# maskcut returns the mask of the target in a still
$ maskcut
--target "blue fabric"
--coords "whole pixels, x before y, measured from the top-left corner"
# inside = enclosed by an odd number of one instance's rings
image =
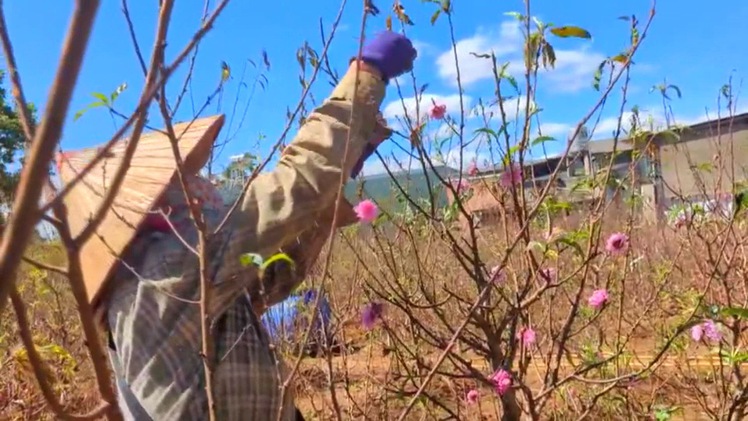
[[[302,339],[311,316],[312,311],[317,295],[316,291],[311,289],[296,291],[284,301],[269,308],[262,317],[262,321],[265,326],[270,337],[276,340],[294,341]],[[318,313],[312,333],[314,339],[322,339],[324,333],[330,331],[330,325],[332,317],[332,310],[325,296],[320,298]]]

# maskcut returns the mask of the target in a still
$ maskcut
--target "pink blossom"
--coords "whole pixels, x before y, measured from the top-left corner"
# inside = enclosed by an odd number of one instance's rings
[[[476,176],[478,173],[479,172],[477,164],[475,161],[472,161],[469,165],[467,171],[468,175],[472,176]]]
[[[699,342],[705,337],[712,342],[719,342],[722,338],[722,333],[716,323],[713,320],[709,319],[701,323],[693,326],[690,331],[691,337],[694,341]]]
[[[474,389],[472,389],[468,391],[466,395],[466,399],[469,404],[477,404],[480,396],[478,390]]]
[[[431,118],[435,120],[439,120],[443,119],[446,113],[446,105],[444,104],[439,105],[434,103],[429,113]]]
[[[591,295],[588,300],[588,304],[592,307],[596,309],[600,308],[607,302],[609,298],[608,291],[605,289],[599,289],[594,291]]]
[[[691,337],[695,342],[700,342],[702,339],[704,334],[704,330],[702,324],[697,324],[692,327],[690,331]]]
[[[372,201],[367,199],[360,202],[353,208],[360,221],[369,223],[374,221],[377,217],[379,212],[377,205]]]
[[[501,173],[500,178],[500,185],[505,188],[508,188],[514,185],[522,183],[522,169],[517,163],[512,164],[510,168]]]
[[[499,369],[489,378],[493,384],[497,394],[502,395],[512,386],[512,378],[511,374],[507,371],[503,369]]]
[[[624,254],[628,250],[629,244],[629,237],[624,233],[617,232],[610,235],[607,240],[605,246],[606,251],[613,255],[617,255]]]
[[[716,324],[713,320],[706,320],[703,324],[704,335],[711,341],[715,342],[719,342],[722,338],[722,334]]]
[[[536,342],[536,333],[530,326],[523,328],[520,332],[519,336],[524,347],[529,347]]]

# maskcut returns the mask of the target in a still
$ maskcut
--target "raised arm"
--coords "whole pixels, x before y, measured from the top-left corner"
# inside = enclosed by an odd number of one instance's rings
[[[347,72],[329,97],[309,115],[292,142],[288,145],[275,169],[256,178],[251,184],[240,207],[231,219],[232,238],[222,254],[222,262],[216,281],[220,282],[233,279],[242,270],[239,266],[240,254],[255,253],[265,257],[270,256],[314,226],[321,214],[333,207],[343,173],[346,181],[354,166],[362,155],[377,125],[377,114],[385,94],[386,80],[410,69],[416,53],[408,39],[392,33],[383,33],[365,48],[362,62],[352,61]],[[225,287],[233,292],[248,285],[241,282],[232,282]],[[271,301],[282,299],[278,294],[272,294]],[[343,162],[347,145],[347,160]]]
[[[363,151],[374,129],[376,113],[384,97],[385,85],[377,70],[365,64],[357,71],[358,64],[354,62],[328,99],[309,115],[296,137],[286,148],[275,170],[260,175],[252,182],[232,223],[244,252],[253,252],[265,256],[276,252],[283,245],[311,226],[318,213],[329,208],[336,197],[342,174],[348,174]],[[343,162],[347,142],[349,138],[347,162]],[[357,72],[359,79],[358,90],[354,87]]]

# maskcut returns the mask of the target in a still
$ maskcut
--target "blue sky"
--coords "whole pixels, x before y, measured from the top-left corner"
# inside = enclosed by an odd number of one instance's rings
[[[328,31],[340,5],[336,1],[252,2],[233,0],[201,46],[192,84],[194,101],[200,105],[219,82],[221,60],[231,65],[234,79],[226,85],[222,101],[213,101],[205,114],[224,112],[230,117],[239,84],[239,75],[248,59],[261,63],[261,50],[266,50],[271,63],[267,89],[254,92],[242,129],[237,130],[238,115],[232,127],[225,127],[222,136],[232,136],[217,165],[221,167],[231,155],[249,151],[263,155],[276,140],[285,126],[286,109],[295,107],[301,92],[295,52],[306,41],[321,52],[320,18]],[[652,27],[640,51],[634,69],[629,101],[656,116],[661,115],[660,98],[649,89],[664,80],[679,86],[684,96],[672,103],[678,120],[685,123],[703,119],[706,108],[715,113],[717,92],[732,74],[739,85],[748,68],[748,55],[740,53],[748,35],[745,19],[748,14],[748,3],[741,0],[715,0],[708,3],[688,1],[661,1]],[[628,26],[616,17],[633,14],[645,21],[651,2],[640,0],[595,2],[539,0],[534,2],[532,14],[556,25],[579,25],[591,32],[593,40],[554,39],[558,59],[556,69],[544,75],[535,101],[542,110],[540,118],[546,132],[565,140],[570,127],[596,102],[599,94],[591,88],[592,74],[602,58],[615,55],[627,45]],[[62,142],[63,149],[74,149],[104,142],[114,131],[115,122],[104,109],[94,109],[75,122],[72,115],[93,101],[92,92],[110,93],[123,82],[130,88],[117,100],[116,108],[125,114],[134,108],[143,80],[118,1],[103,1],[74,98]],[[516,62],[523,42],[507,12],[523,10],[524,4],[517,0],[497,2],[470,0],[455,2],[454,20],[466,101],[474,106],[479,98],[489,102],[494,92],[489,68],[469,54],[495,51],[502,62]],[[37,2],[16,0],[5,2],[7,19],[27,97],[43,110],[73,2],[61,1]],[[414,0],[401,0],[415,25],[406,29],[420,51],[414,70],[419,84],[428,83],[424,106],[429,107],[432,99],[447,106],[451,116],[459,111],[447,20],[442,17],[433,26],[428,22],[437,5]],[[349,1],[330,53],[330,61],[341,73],[357,49],[361,4]],[[166,55],[173,59],[198,28],[203,2],[176,2]],[[130,1],[130,9],[143,51],[149,55],[155,29],[157,1]],[[382,109],[394,127],[403,109],[392,85]],[[619,103],[610,102],[594,137],[609,137]],[[375,1],[383,13],[368,20],[367,33],[371,35],[384,28],[390,2]],[[326,77],[321,76],[312,93],[320,100],[331,91]],[[169,87],[172,98],[177,94],[185,76],[181,71]],[[192,116],[190,101],[186,99],[176,118],[184,120]],[[365,169],[366,174],[381,171],[381,163],[372,160]],[[402,89],[407,103],[414,104],[410,82]],[[239,114],[247,101],[248,89],[241,88]],[[379,150],[387,156],[398,150],[388,143]],[[482,150],[472,150],[466,157],[486,158]],[[254,72],[249,67],[246,82],[252,84]],[[430,133],[440,133],[435,123],[431,123]],[[478,122],[472,119],[467,129],[474,130]],[[553,151],[563,144],[558,142],[549,148]]]

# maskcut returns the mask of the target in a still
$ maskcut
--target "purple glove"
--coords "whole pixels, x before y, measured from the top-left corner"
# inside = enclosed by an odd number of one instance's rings
[[[363,47],[362,56],[363,61],[377,68],[382,74],[384,80],[386,81],[391,78],[396,77],[412,69],[417,53],[410,40],[403,35],[390,31],[386,31],[380,33],[370,42]]]

